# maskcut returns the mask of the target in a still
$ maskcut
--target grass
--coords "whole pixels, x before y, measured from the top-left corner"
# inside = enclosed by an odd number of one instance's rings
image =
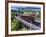
[[[11,31],[17,31],[21,29],[22,28],[21,23],[21,22],[17,20],[13,20],[13,22],[11,24]]]
[[[21,29],[22,28],[21,23],[20,21],[15,18],[15,14],[13,13],[11,13],[11,17],[12,15],[11,20],[11,31],[17,31]]]

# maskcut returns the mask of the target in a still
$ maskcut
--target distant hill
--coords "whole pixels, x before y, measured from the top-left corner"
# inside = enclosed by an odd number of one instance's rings
[[[11,10],[16,11],[40,11],[41,9],[37,7],[11,7]]]

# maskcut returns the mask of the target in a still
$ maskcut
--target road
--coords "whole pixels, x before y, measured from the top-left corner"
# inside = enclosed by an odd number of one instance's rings
[[[24,27],[31,29],[39,30],[40,28],[40,23],[37,22],[31,23],[20,18],[20,16],[15,16],[15,18],[19,20],[22,24]]]

